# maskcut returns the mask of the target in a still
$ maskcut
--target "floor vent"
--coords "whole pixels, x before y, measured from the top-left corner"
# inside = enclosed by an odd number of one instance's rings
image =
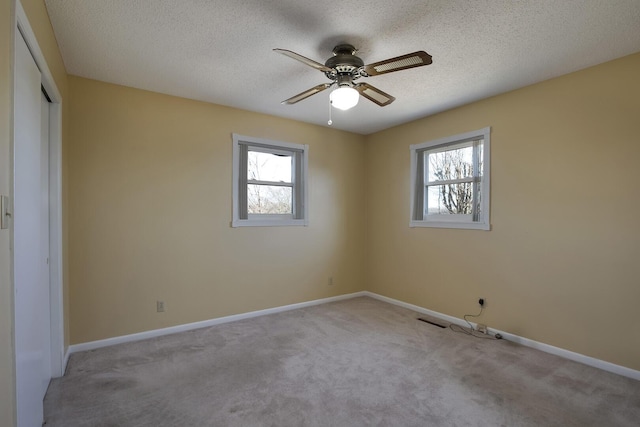
[[[439,324],[425,318],[418,318],[417,320],[442,328],[446,328],[446,326]]]

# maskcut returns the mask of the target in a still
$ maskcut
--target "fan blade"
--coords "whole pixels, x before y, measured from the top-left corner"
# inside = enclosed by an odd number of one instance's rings
[[[387,106],[395,100],[395,97],[392,96],[366,83],[360,83],[355,85],[355,89],[364,97],[377,104],[380,106]]]
[[[326,84],[321,84],[314,87],[298,94],[282,102],[282,104],[286,104],[289,105],[294,104],[309,97],[326,89],[332,85],[332,83],[324,83]]]
[[[278,48],[272,50],[277,52],[301,62],[318,70],[325,72],[331,72],[332,69],[322,64],[310,59],[296,53],[292,51],[283,49],[276,49]]]
[[[416,67],[428,65],[432,63],[432,57],[424,51],[418,51],[416,52],[396,57],[364,66],[363,69],[368,76],[374,76]]]

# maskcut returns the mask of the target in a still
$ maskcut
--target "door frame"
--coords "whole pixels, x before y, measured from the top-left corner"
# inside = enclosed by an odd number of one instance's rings
[[[20,0],[15,0],[16,19],[14,27],[14,40],[22,35],[41,73],[41,83],[50,99],[49,110],[50,115],[49,122],[50,139],[49,144],[49,254],[51,337],[51,369],[52,377],[61,377],[64,373],[68,357],[65,353],[64,318],[63,273],[62,189],[62,98],[51,72],[44,57]],[[11,200],[15,198],[14,176],[15,172],[13,160],[15,140],[15,134],[11,142]],[[14,259],[14,253],[12,249],[11,254],[11,272],[12,289],[16,289],[15,278],[13,273]],[[12,226],[11,231],[11,247],[13,248],[14,237]]]

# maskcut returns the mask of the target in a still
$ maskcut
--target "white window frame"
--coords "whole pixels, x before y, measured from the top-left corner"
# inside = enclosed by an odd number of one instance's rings
[[[410,195],[410,227],[426,227],[467,229],[490,230],[490,126],[481,129],[410,146],[411,163],[410,170]],[[481,195],[479,215],[475,218],[471,215],[426,215],[424,211],[425,171],[424,167],[419,167],[419,156],[424,156],[425,151],[431,153],[470,146],[474,146],[474,141],[483,140],[482,160],[483,164],[483,175],[462,179],[446,181],[438,181],[444,184],[448,184],[460,182],[478,182]],[[478,156],[474,151],[474,171],[478,170],[477,166]]]
[[[232,172],[233,190],[232,227],[257,226],[308,226],[308,153],[309,149],[308,145],[298,144],[271,140],[241,135],[233,133],[233,163]],[[247,176],[246,156],[243,163],[243,147],[248,147],[249,151],[257,151],[278,154],[291,155],[293,160],[292,177],[292,183],[273,183],[265,181],[248,181]],[[288,186],[293,189],[293,205],[294,214],[247,214],[246,188],[249,182],[254,184]]]

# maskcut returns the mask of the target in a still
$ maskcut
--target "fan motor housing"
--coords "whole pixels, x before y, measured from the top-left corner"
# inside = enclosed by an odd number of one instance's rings
[[[326,61],[325,66],[334,69],[339,74],[352,74],[358,69],[364,66],[363,60],[355,55],[356,50],[355,47],[349,44],[342,44],[335,47],[333,51],[334,56],[330,58]]]

